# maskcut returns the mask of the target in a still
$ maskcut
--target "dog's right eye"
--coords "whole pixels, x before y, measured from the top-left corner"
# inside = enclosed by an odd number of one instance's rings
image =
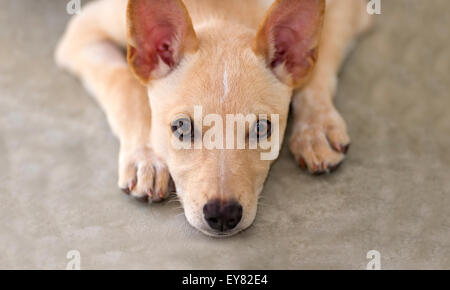
[[[176,138],[177,137],[180,141],[183,141],[192,140],[193,136],[193,125],[191,119],[187,117],[183,117],[173,121],[171,125],[172,132]]]
[[[272,126],[270,121],[265,119],[260,119],[254,124],[252,129],[250,133],[250,137],[251,136],[258,139],[256,140],[266,139],[270,137],[272,133]]]

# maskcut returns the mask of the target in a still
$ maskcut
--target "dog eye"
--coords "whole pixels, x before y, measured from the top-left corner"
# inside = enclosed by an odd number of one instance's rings
[[[263,119],[259,119],[254,125],[251,131],[251,132],[250,136],[255,137],[259,140],[262,139],[267,139],[271,136],[272,130],[271,123],[269,120]]]
[[[192,133],[193,131],[193,127],[192,122],[188,117],[185,117],[174,120],[171,125],[172,133],[181,141],[192,139],[193,135]]]

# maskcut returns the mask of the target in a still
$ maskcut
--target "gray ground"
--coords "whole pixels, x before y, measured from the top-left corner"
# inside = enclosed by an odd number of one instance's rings
[[[374,249],[381,253],[382,267],[386,269],[413,268],[450,268],[450,117],[449,78],[450,54],[448,37],[449,19],[448,0],[405,0],[383,1],[383,14],[377,17],[376,29],[361,42],[342,71],[337,105],[348,122],[353,144],[346,164],[332,176],[312,177],[299,169],[286,149],[271,171],[254,227],[233,238],[222,240],[208,238],[192,229],[187,223],[176,201],[149,207],[126,197],[116,188],[118,143],[110,132],[102,112],[76,79],[58,70],[52,60],[53,49],[69,18],[65,11],[66,1],[0,0],[0,220],[0,268],[64,269],[67,263],[66,252],[75,249],[80,251],[83,269],[102,268],[172,268],[343,269],[364,269],[367,263],[366,252]]]

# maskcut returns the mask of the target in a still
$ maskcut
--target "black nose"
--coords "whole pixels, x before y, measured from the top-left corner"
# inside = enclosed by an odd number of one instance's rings
[[[203,211],[205,219],[210,227],[215,230],[223,232],[230,230],[236,227],[241,220],[242,216],[242,207],[239,203],[235,202],[211,201],[204,206]]]

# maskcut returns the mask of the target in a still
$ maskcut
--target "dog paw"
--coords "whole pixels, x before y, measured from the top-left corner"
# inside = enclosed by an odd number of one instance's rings
[[[332,172],[338,168],[343,161],[350,145],[350,139],[348,135],[345,122],[338,112],[333,108],[328,111],[315,114],[308,114],[308,116],[300,118],[298,122],[294,125],[294,129],[290,141],[290,150],[299,164],[304,169],[308,169],[310,173],[317,175]]]
[[[119,159],[119,186],[125,193],[134,197],[139,200],[147,202],[159,202],[167,198],[169,194],[169,187],[170,175],[167,166],[153,153],[152,149],[145,147],[129,150],[122,149]]]

